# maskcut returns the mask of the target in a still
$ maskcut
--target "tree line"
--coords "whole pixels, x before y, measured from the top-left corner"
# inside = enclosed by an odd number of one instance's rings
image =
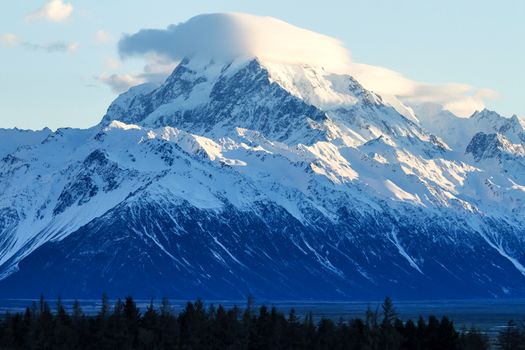
[[[68,313],[59,299],[53,311],[43,297],[21,313],[7,313],[0,321],[0,349],[7,349],[228,349],[325,349],[329,350],[346,349],[379,350],[465,349],[480,350],[489,348],[489,341],[486,335],[474,329],[458,331],[451,320],[446,317],[439,318],[432,316],[404,322],[398,318],[392,300],[387,297],[379,310],[368,309],[363,318],[333,321],[324,317],[316,323],[311,312],[300,318],[292,308],[287,315],[272,307],[262,306],[255,308],[251,297],[244,309],[234,307],[227,309],[222,306],[206,306],[202,301],[188,302],[180,313],[175,313],[166,298],[157,308],[153,302],[141,313],[132,297],[117,300],[112,307],[105,295],[97,315],[86,315],[77,300]],[[521,349],[525,339],[525,333],[521,327],[511,324],[498,336],[502,349]]]

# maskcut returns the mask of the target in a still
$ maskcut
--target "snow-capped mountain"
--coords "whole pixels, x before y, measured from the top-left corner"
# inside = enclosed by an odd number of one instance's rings
[[[367,90],[350,75],[331,72],[314,64],[283,63],[251,57],[239,57],[226,61],[199,58],[184,59],[160,87],[148,83],[128,90],[112,103],[100,124],[88,129],[63,129],[16,135],[0,151],[0,295],[22,297],[44,294],[94,298],[104,291],[114,294],[131,293],[139,297],[167,295],[171,297],[241,298],[250,293],[265,298],[374,298],[386,295],[409,298],[525,296],[525,124],[515,117],[508,119],[486,110],[464,120],[433,106],[408,107],[392,97],[385,98]],[[3,139],[14,131],[0,130]]]
[[[443,139],[453,148],[460,150],[464,149],[475,134],[479,132],[488,133],[497,133],[504,136],[514,143],[521,143],[525,142],[525,122],[514,115],[510,118],[506,118],[493,111],[487,110],[478,111],[468,118],[459,118],[452,113],[445,110],[439,105],[427,103],[428,104],[419,105],[412,107],[418,115],[421,126],[430,132],[436,135],[442,135]]]

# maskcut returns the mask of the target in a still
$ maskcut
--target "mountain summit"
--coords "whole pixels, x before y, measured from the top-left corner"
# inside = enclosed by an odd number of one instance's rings
[[[325,67],[322,60],[306,62],[240,53],[231,57],[191,53],[195,46],[172,53],[186,55],[162,85],[141,84],[116,98],[99,124],[87,130],[61,129],[29,138],[22,135],[16,149],[6,149],[0,156],[0,296],[33,297],[41,292],[66,297],[95,297],[104,291],[113,294],[131,293],[139,297],[168,296],[178,298],[241,298],[249,294],[267,298],[321,299],[378,298],[387,294],[400,298],[493,297],[525,296],[525,184],[523,123],[485,110],[465,120],[439,108],[409,108],[397,99],[369,91],[351,74]],[[137,38],[147,41],[149,33],[122,41],[126,53],[137,49]],[[446,118],[433,124],[432,117],[446,114]],[[178,27],[167,31],[172,35],[180,35]]]

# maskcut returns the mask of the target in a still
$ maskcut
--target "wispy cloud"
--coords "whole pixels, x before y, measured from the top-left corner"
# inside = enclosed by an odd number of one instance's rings
[[[121,67],[121,63],[119,60],[112,57],[107,57],[104,61],[107,67],[113,70],[115,70]]]
[[[15,34],[10,33],[6,33],[1,35],[0,36],[0,42],[1,42],[6,45],[10,46],[14,46],[18,44],[20,40]]]
[[[94,39],[96,43],[101,44],[105,44],[111,42],[113,38],[112,39],[112,35],[108,32],[103,30],[99,30],[95,33],[95,37]]]
[[[350,73],[362,84],[367,88],[381,95],[385,95],[396,96],[403,102],[408,105],[415,105],[428,102],[442,105],[446,109],[454,113],[459,116],[466,117],[471,115],[474,111],[483,109],[485,106],[485,101],[497,98],[498,94],[494,90],[488,89],[477,88],[468,84],[453,83],[437,84],[427,83],[409,79],[400,73],[383,67],[357,63],[353,63],[350,67]]]
[[[28,49],[38,51],[42,51],[51,53],[58,52],[68,52],[72,53],[78,50],[80,45],[75,42],[67,43],[69,42],[56,41],[58,42],[53,42],[42,44],[37,44],[26,42],[21,43],[22,46]]]
[[[144,67],[142,72],[117,74],[115,73],[111,74],[105,73],[95,77],[96,80],[109,86],[115,93],[121,93],[129,89],[129,88],[146,82],[151,83],[158,84],[162,83],[165,79],[175,68],[178,63],[155,55],[148,55],[148,62]],[[109,57],[106,61],[107,66],[113,70],[120,67],[120,63],[121,62]]]
[[[73,12],[73,6],[71,3],[67,3],[62,0],[48,0],[43,6],[34,12],[27,15],[26,19],[30,21],[37,20],[46,20],[54,22],[62,22],[69,18]]]
[[[123,92],[127,90],[133,86],[139,85],[147,81],[139,75],[127,74],[102,74],[102,75],[95,77],[95,79],[109,86],[114,92],[119,93]]]
[[[16,35],[11,33],[8,33],[0,35],[0,41],[5,45],[12,47],[19,46],[26,49],[51,53],[61,52],[72,53],[77,51],[81,44],[75,42],[55,41],[41,44],[29,42],[22,39]]]

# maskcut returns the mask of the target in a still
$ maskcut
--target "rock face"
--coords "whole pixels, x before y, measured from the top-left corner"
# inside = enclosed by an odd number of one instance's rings
[[[162,86],[144,85],[133,88],[114,101],[99,125],[89,129],[61,129],[6,147],[0,158],[0,297],[34,297],[40,295],[70,297],[97,297],[104,291],[114,295],[132,294],[137,297],[210,298],[238,299],[250,294],[271,299],[314,299],[382,298],[386,294],[397,298],[508,297],[525,296],[525,180],[523,122],[516,118],[507,119],[485,110],[465,120],[449,115],[432,129],[428,109],[416,109],[416,115],[401,104],[368,91],[349,75],[333,74],[315,66],[283,64],[241,58],[228,62],[183,60]],[[453,130],[462,132],[447,133],[444,120]]]
[[[513,160],[512,158],[516,158],[517,162],[521,158],[525,158],[525,148],[520,144],[513,144],[504,136],[500,134],[487,134],[480,132],[475,134],[466,149],[466,153],[470,153],[478,163],[481,160],[497,158],[501,162],[503,158]]]

